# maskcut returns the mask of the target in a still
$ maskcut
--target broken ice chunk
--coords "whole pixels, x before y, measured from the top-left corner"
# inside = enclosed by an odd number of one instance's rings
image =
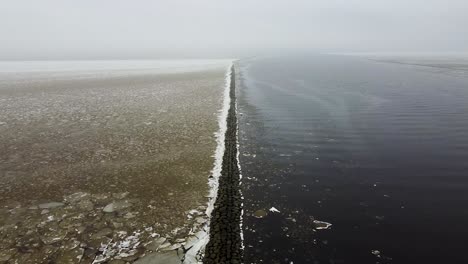
[[[280,213],[280,211],[274,207],[272,207],[268,210],[271,212],[276,213]]]
[[[315,226],[315,229],[319,229],[317,230],[324,229],[329,229],[332,225],[331,223],[325,222],[324,221],[314,220],[313,222]]]
[[[47,203],[44,203],[39,205],[39,208],[43,209],[47,209],[59,207],[64,205],[63,203],[59,202],[51,202]]]

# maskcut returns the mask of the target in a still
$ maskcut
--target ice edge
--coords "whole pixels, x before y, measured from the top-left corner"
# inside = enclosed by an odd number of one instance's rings
[[[230,87],[232,75],[231,69],[233,66],[233,61],[231,61],[228,66],[225,77],[225,83],[223,99],[223,106],[219,113],[218,118],[219,130],[215,134],[217,145],[214,157],[214,165],[208,183],[210,190],[208,195],[209,199],[207,206],[206,213],[208,220],[203,230],[203,234],[198,237],[199,240],[186,252],[184,263],[202,263],[205,248],[209,241],[209,233],[211,214],[214,208],[214,204],[216,200],[218,191],[219,181],[221,174],[223,160],[223,156],[225,151],[225,136],[227,129],[227,118],[231,100],[230,97]],[[192,255],[192,258],[188,257]]]

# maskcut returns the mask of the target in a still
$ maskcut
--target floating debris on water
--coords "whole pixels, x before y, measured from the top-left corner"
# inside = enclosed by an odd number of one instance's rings
[[[375,220],[376,219],[381,221],[385,219],[385,216],[375,216]]]
[[[256,211],[255,211],[253,215],[255,217],[261,219],[259,218],[263,218],[267,216],[267,212],[265,210],[261,209]]]
[[[274,207],[272,207],[268,210],[271,212],[276,213],[280,213],[280,211]]]
[[[315,229],[320,230],[325,229],[329,229],[332,225],[332,224],[327,222],[316,220],[313,221],[313,222],[315,226]]]

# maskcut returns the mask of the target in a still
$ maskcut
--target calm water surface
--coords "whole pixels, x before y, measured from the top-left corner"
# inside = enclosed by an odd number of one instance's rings
[[[241,161],[244,179],[243,192],[245,199],[244,230],[246,263],[468,263],[468,107],[468,73],[441,68],[380,62],[365,59],[331,55],[281,58],[262,58],[240,61],[238,101]],[[314,219],[332,224],[331,229],[318,229]],[[264,217],[257,218],[253,214],[262,215],[260,209],[269,213]],[[279,213],[269,212],[270,207],[278,209]]]

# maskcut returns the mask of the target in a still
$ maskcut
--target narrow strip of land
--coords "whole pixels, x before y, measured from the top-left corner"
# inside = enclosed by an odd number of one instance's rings
[[[230,96],[230,106],[227,118],[227,129],[225,139],[225,152],[223,156],[222,170],[219,180],[219,185],[217,197],[211,217],[210,230],[210,239],[205,250],[204,264],[217,263],[242,263],[241,234],[240,225],[242,209],[242,205],[240,189],[240,174],[237,157],[237,126],[236,107],[235,84],[235,72],[234,65],[231,69]]]

